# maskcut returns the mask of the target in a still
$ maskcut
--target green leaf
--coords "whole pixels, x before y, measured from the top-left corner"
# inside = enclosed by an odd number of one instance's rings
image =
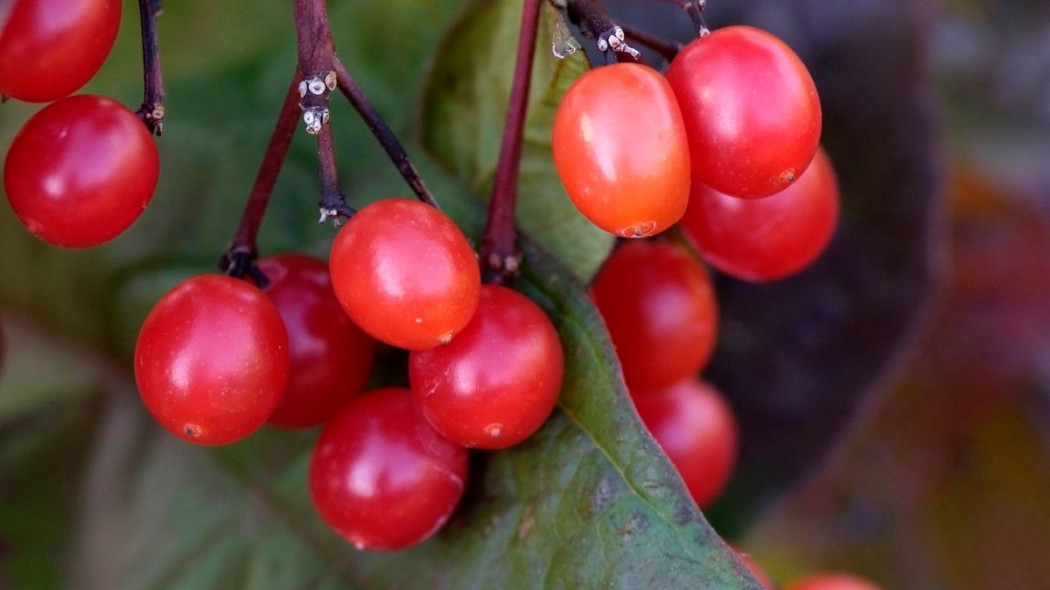
[[[422,126],[421,137],[424,146],[457,178],[477,194],[487,195],[493,179],[510,93],[522,12],[522,0],[476,1],[469,2],[459,20],[453,24],[437,52],[437,57],[421,97]],[[587,66],[581,51],[562,61],[553,56],[550,43],[558,13],[544,3],[536,50],[522,156],[517,209],[519,226],[584,281],[590,278],[607,255],[615,239],[586,220],[569,201],[554,167],[551,154],[551,127],[560,98]]]
[[[155,426],[126,384],[106,397],[88,468],[80,489],[81,518],[74,533],[70,568],[79,587],[118,590],[201,590],[231,588],[250,590],[300,588],[351,589],[297,532],[295,527],[271,512],[265,497],[277,488],[302,485],[305,472],[292,465],[284,482],[279,479],[247,485],[203,448],[186,445]],[[267,434],[284,446],[303,447],[310,435],[290,435],[272,432]]]

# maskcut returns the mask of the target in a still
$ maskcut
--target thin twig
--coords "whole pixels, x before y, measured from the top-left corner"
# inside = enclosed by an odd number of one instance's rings
[[[683,46],[679,43],[664,39],[625,25],[620,25],[624,31],[626,39],[635,43],[646,46],[653,50],[666,60],[669,61],[673,60]]]
[[[260,286],[265,286],[266,281],[254,264],[258,254],[257,247],[257,236],[274,187],[298,124],[300,110],[298,103],[298,88],[301,78],[297,69],[287,93],[238,227],[230,245],[220,261],[220,269],[228,275],[240,278],[248,274],[252,275]]]
[[[565,10],[570,22],[578,26],[583,36],[589,39],[594,39],[598,50],[603,53],[605,65],[623,61],[641,62],[640,53],[626,43],[623,29],[610,19],[594,0],[566,0]],[[598,64],[592,63],[592,67]]]
[[[681,4],[682,7],[692,20],[699,37],[704,37],[711,33],[706,24],[703,14],[703,10],[706,4],[706,0],[684,0]]]
[[[299,86],[300,104],[307,133],[317,136],[318,146],[319,174],[321,185],[320,222],[334,216],[337,225],[341,216],[349,217],[354,211],[346,205],[345,198],[340,191],[330,124],[329,94],[337,85],[337,75],[334,69],[334,49],[329,24],[325,0],[295,0],[295,17],[297,34],[299,69],[303,79]]]
[[[323,222],[329,218],[335,219],[338,226],[340,217],[350,217],[356,212],[346,204],[345,197],[340,191],[336,166],[331,126],[324,124],[317,135],[318,141],[318,157],[320,170],[321,192],[322,196],[320,204],[321,217],[319,221]]]
[[[525,0],[510,100],[507,115],[482,244],[481,258],[487,281],[500,284],[517,273],[520,265],[521,255],[517,248],[517,234],[514,221],[524,126],[538,26],[540,0]]]
[[[411,189],[422,202],[438,207],[438,203],[411,162],[402,144],[380,116],[369,99],[340,60],[336,56],[332,62],[337,75],[338,87],[358,113],[385,151]]]
[[[161,0],[139,0],[139,4],[144,76],[144,97],[142,105],[136,114],[141,118],[151,133],[162,136],[165,111],[163,103],[164,95],[162,71],[156,23],[157,18],[163,11]]]

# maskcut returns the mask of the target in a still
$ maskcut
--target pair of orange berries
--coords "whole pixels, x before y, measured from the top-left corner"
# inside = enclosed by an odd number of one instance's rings
[[[568,196],[584,216],[604,230],[622,237],[647,237],[662,232],[679,221],[707,261],[726,273],[748,280],[769,280],[787,276],[810,264],[827,246],[838,217],[838,187],[828,158],[818,151],[822,119],[816,87],[806,67],[786,44],[769,34],[746,26],[727,27],[691,42],[671,63],[665,76],[646,66],[624,63],[594,69],[578,79],[560,104],[553,130],[553,157]]]

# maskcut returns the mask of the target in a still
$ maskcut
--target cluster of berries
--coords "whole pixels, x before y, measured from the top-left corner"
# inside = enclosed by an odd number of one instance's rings
[[[675,227],[706,263],[731,276],[754,282],[788,277],[810,265],[828,245],[838,219],[839,190],[829,158],[820,147],[821,113],[816,87],[805,66],[786,44],[766,32],[734,25],[703,36],[688,44],[670,63],[666,76],[642,64],[619,63],[590,70],[574,83],[559,106],[553,129],[553,158],[569,198],[596,226],[624,238],[645,238]],[[714,387],[698,379],[716,344],[719,306],[703,263],[687,247],[661,237],[655,240],[628,240],[617,247],[592,283],[591,295],[605,320],[638,413],[680,473],[694,500],[702,509],[717,497],[732,472],[738,448],[737,424],[728,404]]]
[[[259,267],[270,283],[261,290],[249,281],[216,275],[195,276],[177,286],[156,304],[141,328],[135,355],[136,380],[144,403],[160,424],[177,436],[197,444],[227,444],[243,439],[268,421],[275,426],[297,428],[325,424],[310,461],[309,488],[319,514],[333,529],[359,548],[394,550],[416,545],[435,533],[454,510],[466,486],[468,448],[501,449],[521,442],[540,428],[555,406],[562,385],[564,357],[558,334],[545,313],[529,298],[501,285],[482,285],[475,252],[454,222],[437,209],[417,201],[392,199],[373,202],[351,217],[333,242],[328,265],[316,258],[289,255],[260,260]],[[375,341],[409,350],[409,388],[386,387],[363,393],[375,354]]]
[[[822,120],[817,90],[806,67],[785,43],[765,32],[747,26],[731,26],[691,41],[672,61],[665,76],[646,66],[623,62],[591,70],[574,82],[559,107],[553,129],[553,158],[568,195],[579,210],[597,226],[616,235],[635,238],[653,236],[678,224],[706,261],[720,271],[744,280],[761,281],[783,278],[804,269],[822,253],[834,232],[839,210],[838,188],[830,161],[819,147]]]
[[[392,198],[375,202],[353,215],[333,242],[328,262],[302,255],[277,256],[257,262],[266,284],[218,275],[193,276],[159,300],[142,326],[135,352],[135,376],[145,405],[161,425],[181,439],[204,445],[232,444],[268,423],[284,429],[324,425],[311,460],[308,488],[320,515],[334,530],[359,548],[394,550],[416,545],[438,531],[460,501],[468,473],[467,449],[502,449],[523,441],[542,426],[557,402],[564,373],[563,350],[552,322],[532,300],[506,287],[481,283],[476,253],[453,221],[433,206]],[[799,59],[777,38],[749,27],[728,27],[696,40],[681,51],[664,75],[645,66],[625,63],[596,68],[578,79],[560,104],[553,130],[553,159],[569,196],[584,215],[611,234],[633,238],[653,236],[676,225],[709,265],[738,278],[757,281],[781,278],[805,268],[826,248],[838,217],[838,190],[830,160],[819,147],[821,116],[815,85]],[[150,130],[138,115],[105,96],[70,96],[95,74],[113,46],[120,20],[120,0],[17,0],[0,35],[0,95],[35,102],[54,102],[29,119],[10,146],[3,173],[10,206],[30,232],[53,245],[79,249],[106,243],[134,224],[153,196],[160,162]],[[732,471],[739,439],[732,412],[714,388],[698,379],[717,342],[717,303],[707,272],[692,253],[671,241],[631,241],[616,249],[593,282],[591,293],[609,328],[636,409],[679,471],[696,504],[704,508],[718,495]],[[366,390],[378,342],[409,351],[408,387]]]

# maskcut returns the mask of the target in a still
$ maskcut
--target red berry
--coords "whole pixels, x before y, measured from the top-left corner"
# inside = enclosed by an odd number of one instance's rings
[[[653,392],[632,390],[632,397],[640,417],[678,471],[695,502],[701,508],[708,506],[719,494],[729,479],[736,460],[739,438],[734,416],[722,396],[709,384],[690,379],[681,382],[667,389]]]
[[[605,321],[622,366],[625,380],[629,388],[658,389],[667,387],[699,372],[706,364],[713,350],[717,334],[717,301],[708,277],[701,265],[683,249],[670,243],[633,241],[622,245],[612,253],[592,285],[592,296]]]
[[[375,202],[363,208],[351,218],[337,236],[331,248],[330,267],[333,287],[342,306],[357,325],[377,339],[400,348],[419,350],[445,344],[469,322],[477,307],[480,290],[480,270],[472,248],[454,222],[437,209],[421,202],[401,199],[389,199]]]
[[[313,452],[309,472],[310,493],[315,506],[323,519],[333,530],[360,549],[397,550],[413,546],[432,536],[450,516],[463,493],[468,469],[467,450],[443,438],[429,425],[406,388],[382,388],[354,398],[326,425]]]
[[[689,209],[681,222],[682,229],[709,263],[727,274],[743,280],[764,281],[779,279],[798,272],[813,263],[825,249],[833,235],[839,215],[839,190],[831,162],[824,151],[820,149],[809,167],[796,182],[780,193],[762,199],[744,200],[729,196],[701,184],[694,183]]]
[[[272,425],[288,428],[304,428],[323,423],[353,396],[363,391],[371,372],[375,354],[375,342],[354,324],[339,305],[331,286],[328,265],[320,259],[303,255],[287,254],[260,260],[257,265],[271,282],[264,292],[275,304],[288,333],[290,364],[288,383],[279,404],[267,421]]]
[[[540,428],[556,404],[563,379],[563,353],[557,332],[544,312],[529,298],[510,289],[494,285],[483,285],[478,310],[467,327],[448,345],[410,354],[410,379],[416,399],[430,423],[445,437],[463,446],[490,449],[506,448],[524,440]]]
[[[664,231],[681,217],[687,204],[690,180],[688,148],[682,116],[671,88],[664,77],[648,67],[628,62],[592,69],[576,80],[559,105],[553,127],[552,145],[554,162],[568,196],[584,216],[603,230],[624,237],[645,237]]]
[[[43,109],[27,121],[10,146],[4,169],[4,183],[10,205],[23,224],[37,237],[54,245],[72,248],[81,248],[99,245],[116,237],[138,219],[151,199],[158,180],[159,160],[157,149],[150,134],[140,119],[122,105],[108,98],[89,95],[79,95],[60,100]]]
[[[280,399],[288,376],[288,339],[279,314],[273,303],[254,286],[246,282],[219,275],[200,275],[184,281],[160,299],[146,319],[139,334],[135,354],[135,376],[142,399],[157,421],[168,431],[189,442],[206,445],[228,444],[247,437],[265,422]]]
[[[94,76],[105,60],[114,44],[120,24],[122,4],[120,0],[16,0],[10,10],[6,25],[0,24],[0,96],[32,102],[48,102],[62,98],[78,90]]]
[[[806,67],[787,45],[769,33],[745,26],[733,26],[720,29],[687,45],[672,62],[667,72],[667,78],[680,104],[687,131],[694,179],[732,196],[751,198],[768,196],[789,186],[807,167],[817,148],[821,132],[821,110],[816,88]]]
[[[862,578],[846,573],[822,573],[799,580],[785,586],[784,590],[883,590],[878,586]]]

